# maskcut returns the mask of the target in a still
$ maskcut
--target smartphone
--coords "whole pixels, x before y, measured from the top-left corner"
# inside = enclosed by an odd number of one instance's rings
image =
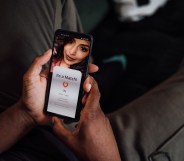
[[[47,114],[59,116],[60,118],[64,118],[69,120],[78,121],[80,117],[80,113],[82,108],[82,98],[84,94],[83,85],[88,73],[88,69],[89,59],[91,55],[93,40],[92,35],[81,33],[59,29],[55,33],[53,43],[52,54],[49,67],[49,72],[46,91],[45,100],[44,110]]]

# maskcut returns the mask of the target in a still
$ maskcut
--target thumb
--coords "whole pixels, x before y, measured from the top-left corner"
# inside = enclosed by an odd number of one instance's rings
[[[52,52],[50,48],[49,50],[48,50],[42,55],[37,57],[33,62],[27,72],[28,75],[37,75],[35,76],[39,75],[42,69],[42,66],[48,62],[51,57]]]
[[[60,119],[56,117],[54,117],[52,118],[53,128],[53,132],[62,140],[66,142],[67,142],[67,141],[69,137],[70,135],[71,137],[71,132],[66,129]]]

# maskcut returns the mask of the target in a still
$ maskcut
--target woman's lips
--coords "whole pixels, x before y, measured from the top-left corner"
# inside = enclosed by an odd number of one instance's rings
[[[76,60],[71,57],[67,55],[66,54],[66,59],[69,61],[73,61]]]

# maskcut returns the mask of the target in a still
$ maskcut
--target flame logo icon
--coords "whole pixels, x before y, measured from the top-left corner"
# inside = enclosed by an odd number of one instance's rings
[[[64,88],[68,87],[68,82],[63,82],[63,87],[66,87]]]

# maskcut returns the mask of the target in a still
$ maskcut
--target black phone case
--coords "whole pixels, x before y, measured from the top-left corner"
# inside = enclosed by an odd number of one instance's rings
[[[88,73],[88,69],[89,59],[91,55],[93,42],[93,38],[92,35],[81,33],[71,31],[61,30],[63,29],[59,29],[57,30],[56,31],[54,37],[52,51],[52,55],[51,60],[53,56],[53,54],[54,42],[57,35],[62,34],[66,35],[66,36],[70,35],[68,36],[72,35],[72,37],[86,40],[90,40],[90,48],[89,55],[87,57],[87,63],[85,67],[85,71],[82,76],[81,80],[81,84],[80,85],[78,98],[77,105],[76,109],[75,118],[68,117],[63,115],[47,111],[48,105],[48,99],[50,94],[50,90],[52,78],[52,72],[50,72],[51,65],[51,61],[50,60],[49,67],[49,72],[46,91],[45,97],[44,112],[49,115],[52,116],[57,116],[62,119],[65,119],[71,121],[78,121],[80,118],[80,113],[83,107],[82,102],[82,98],[84,95],[85,94],[83,88],[83,84],[86,78]]]

